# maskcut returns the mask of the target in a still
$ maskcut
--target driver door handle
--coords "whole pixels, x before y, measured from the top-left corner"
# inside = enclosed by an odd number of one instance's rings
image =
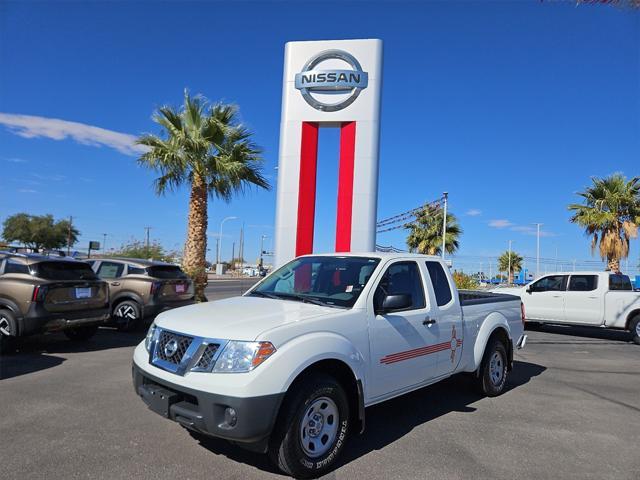
[[[431,325],[436,323],[436,320],[429,317],[427,317],[423,320],[422,324],[426,326]]]
[[[111,285],[114,286],[119,286],[120,284],[120,282],[111,282]]]

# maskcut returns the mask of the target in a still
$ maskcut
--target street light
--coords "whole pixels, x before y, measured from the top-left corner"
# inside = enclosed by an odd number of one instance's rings
[[[226,217],[221,221],[220,226],[219,234],[218,249],[217,253],[218,263],[220,264],[222,260],[221,255],[222,233],[223,224],[227,221],[237,219],[237,217],[235,216],[228,216],[230,217]]]
[[[264,241],[267,237],[268,239],[268,235],[262,234],[264,235],[261,235],[260,254],[260,266],[262,269],[263,263],[264,245]]]
[[[536,278],[539,278],[539,274],[540,270],[539,271],[540,251],[540,227],[544,224],[540,223],[533,223],[533,225],[536,225],[537,229],[537,236],[536,257]]]

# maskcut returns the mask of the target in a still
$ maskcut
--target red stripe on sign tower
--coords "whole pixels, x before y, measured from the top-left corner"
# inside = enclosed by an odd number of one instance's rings
[[[338,181],[337,215],[336,232],[336,252],[351,252],[352,207],[353,202],[354,164],[355,154],[356,122],[346,122],[341,125],[340,142],[339,176]]]
[[[314,226],[316,193],[317,160],[318,138],[318,134],[319,124],[311,122],[302,122],[299,183],[296,241],[296,256],[312,253],[313,249]]]

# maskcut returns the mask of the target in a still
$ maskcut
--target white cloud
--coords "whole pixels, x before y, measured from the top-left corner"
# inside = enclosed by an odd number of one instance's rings
[[[495,228],[500,228],[498,229],[510,227],[514,225],[513,223],[506,219],[494,219],[489,222],[489,226]]]
[[[37,190],[31,189],[30,189],[23,188],[18,190],[19,193],[38,193]]]
[[[536,227],[523,225],[517,225],[510,228],[510,230],[525,234],[534,236],[537,235],[537,231]],[[557,234],[549,231],[541,230],[540,233],[540,237],[553,237],[557,236]]]
[[[0,113],[0,124],[4,125],[13,133],[24,138],[37,138],[42,137],[57,140],[62,140],[70,138],[81,144],[99,147],[105,146],[116,150],[126,155],[135,156],[145,152],[147,147],[134,144],[136,136],[81,123],[52,118],[6,113]]]
[[[21,158],[17,158],[15,157],[13,158],[5,158],[6,161],[14,163],[24,163],[28,161],[26,160]]]
[[[478,209],[470,209],[464,214],[467,216],[478,216],[482,214],[482,211]]]

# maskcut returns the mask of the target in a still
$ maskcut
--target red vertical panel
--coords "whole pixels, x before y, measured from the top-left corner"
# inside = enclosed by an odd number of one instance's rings
[[[341,124],[340,145],[339,176],[338,181],[337,216],[336,234],[336,252],[349,252],[351,249],[351,238],[354,172],[356,122],[349,122]]]
[[[296,244],[296,256],[312,253],[313,249],[314,226],[316,191],[317,153],[318,147],[318,134],[319,124],[310,122],[302,122],[302,131],[298,201]]]

